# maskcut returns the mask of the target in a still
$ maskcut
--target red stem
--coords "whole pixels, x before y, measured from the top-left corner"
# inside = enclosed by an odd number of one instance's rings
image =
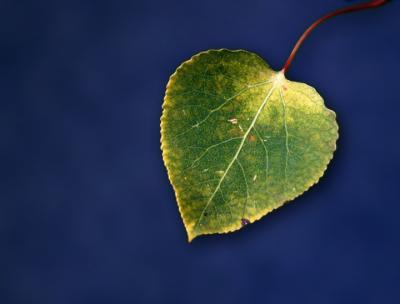
[[[387,4],[390,0],[373,0],[368,2],[359,4],[352,5],[348,7],[343,8],[327,14],[317,20],[306,29],[306,30],[298,40],[293,49],[282,70],[284,74],[288,69],[299,48],[310,33],[319,25],[332,17],[343,14],[351,12],[374,8]]]

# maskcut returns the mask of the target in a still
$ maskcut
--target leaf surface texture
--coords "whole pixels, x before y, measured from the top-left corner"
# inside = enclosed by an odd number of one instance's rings
[[[264,60],[254,53],[241,50],[236,51],[221,49],[199,53],[181,65],[169,80],[164,101],[161,122],[161,143],[164,161],[177,198],[179,209],[190,241],[198,235],[231,232],[257,220],[301,194],[318,181],[323,174],[336,148],[338,129],[334,112],[326,108],[322,99],[315,89],[306,84],[287,80],[282,73],[272,70]]]

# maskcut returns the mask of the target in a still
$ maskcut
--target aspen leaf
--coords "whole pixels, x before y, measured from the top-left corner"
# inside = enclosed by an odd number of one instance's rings
[[[303,42],[316,27],[332,17],[353,12],[380,7],[390,2],[389,0],[372,0],[339,9],[322,16],[310,25],[299,38],[280,72],[271,69],[265,61],[255,54],[242,50],[211,50],[197,54],[182,64],[170,78],[166,92],[161,120],[161,149],[170,180],[174,188],[180,212],[190,241],[198,235],[231,232],[255,221],[303,193],[319,180],[333,156],[338,136],[338,128],[334,112],[326,108],[323,100],[315,89],[306,84],[287,80],[285,74]]]
[[[306,84],[287,80],[283,73],[272,70],[265,61],[256,54],[246,51],[221,49],[199,53],[181,65],[169,80],[164,101],[161,122],[161,143],[164,162],[174,189],[180,212],[190,241],[198,235],[231,232],[259,219],[271,211],[300,195],[316,183],[323,174],[335,151],[338,129],[334,112],[325,107],[323,100],[314,88]]]

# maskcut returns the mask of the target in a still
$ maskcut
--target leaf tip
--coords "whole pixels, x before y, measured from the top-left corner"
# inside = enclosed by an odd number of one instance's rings
[[[188,243],[190,243],[200,234],[197,234],[194,232],[187,229],[186,232],[187,230]]]

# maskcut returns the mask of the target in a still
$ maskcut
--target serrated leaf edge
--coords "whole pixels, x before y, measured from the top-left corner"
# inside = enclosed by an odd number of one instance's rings
[[[169,180],[174,190],[179,212],[184,224],[189,243],[197,237],[201,235],[224,234],[240,230],[244,226],[239,224],[233,224],[229,227],[224,228],[219,232],[205,232],[197,234],[189,229],[190,225],[185,218],[184,212],[181,206],[182,202],[176,187],[172,182],[174,174],[168,169],[168,163],[169,161],[167,155],[169,150],[166,146],[164,139],[164,132],[165,128],[163,127],[165,122],[164,115],[164,109],[169,101],[169,95],[170,89],[174,82],[174,79],[183,66],[194,62],[200,56],[213,52],[221,52],[225,51],[236,52],[249,52],[241,49],[235,50],[231,50],[224,48],[220,49],[211,49],[204,51],[202,51],[194,55],[188,60],[182,63],[169,78],[166,88],[162,106],[162,114],[160,119],[161,135],[160,140],[163,162],[166,169]],[[326,165],[319,176],[316,176],[315,181],[311,181],[306,187],[304,191],[296,195],[290,199],[279,203],[276,207],[272,207],[257,215],[248,218],[249,223],[253,223],[259,220],[276,209],[278,209],[302,195],[310,189],[314,185],[318,183],[325,173],[329,164],[332,160],[337,147],[336,143],[339,138],[339,127],[336,121],[336,113],[330,109],[326,108],[329,111],[334,115],[337,135],[332,151],[331,156],[327,161]],[[318,91],[314,88],[313,88],[316,92]]]

